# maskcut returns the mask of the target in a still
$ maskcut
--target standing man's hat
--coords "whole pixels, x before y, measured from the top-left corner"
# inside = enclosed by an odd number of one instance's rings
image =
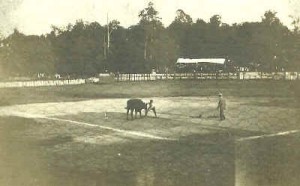
[[[220,96],[222,96],[222,93],[217,94]]]

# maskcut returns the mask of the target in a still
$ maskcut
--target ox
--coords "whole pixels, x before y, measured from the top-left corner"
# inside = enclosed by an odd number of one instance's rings
[[[145,103],[140,99],[131,99],[127,101],[127,108],[126,106],[127,112],[127,118],[128,120],[129,109],[131,112],[131,119],[133,119],[133,111],[135,111],[135,119],[137,116],[137,112],[139,112],[141,118],[141,111],[144,109],[146,113],[147,109],[147,104]]]

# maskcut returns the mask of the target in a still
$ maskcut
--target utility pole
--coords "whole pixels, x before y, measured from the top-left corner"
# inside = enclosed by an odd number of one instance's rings
[[[107,55],[109,53],[110,43],[110,34],[109,23],[108,12],[107,15]]]
[[[104,41],[103,45],[104,49],[104,59],[107,59],[109,54],[110,40],[110,34],[109,23],[108,12],[107,14],[107,32],[108,33],[104,34]]]
[[[105,44],[104,42],[105,48],[105,58],[108,58],[109,54],[110,46],[110,36],[113,30],[114,30],[118,23],[114,22],[114,19],[111,23],[109,20],[109,17],[107,12],[107,30],[105,32],[107,33],[103,35],[105,35],[104,38]]]
[[[106,53],[107,55],[106,47],[107,49],[106,38],[104,34],[103,41],[103,47],[104,51],[103,49],[104,53],[104,59],[108,58],[107,57]]]

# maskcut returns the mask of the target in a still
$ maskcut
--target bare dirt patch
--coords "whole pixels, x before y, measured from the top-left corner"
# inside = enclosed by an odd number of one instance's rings
[[[216,118],[218,114],[216,108],[217,99],[213,97],[170,97],[166,98],[154,98],[159,118],[154,118],[152,113],[146,118],[132,120],[126,120],[125,105],[127,99],[105,99],[74,102],[44,103],[0,107],[1,122],[0,129],[0,166],[0,185],[70,185],[179,185],[234,185],[235,158],[235,140],[244,137],[298,129],[299,109],[294,107],[282,107],[275,105],[264,105],[267,99],[228,97],[227,101],[228,107],[226,114],[226,120],[221,122]],[[133,135],[129,132],[161,137],[162,139],[151,138],[140,135]],[[203,117],[199,118],[190,117],[199,115],[200,112]],[[105,118],[105,112],[109,118]]]
[[[269,133],[297,129],[298,129],[299,113],[300,108],[294,107],[283,107],[274,103],[270,106],[270,102],[274,102],[272,98],[237,98],[233,97],[227,98],[227,108],[226,113],[227,119],[222,122],[218,122],[218,113],[216,109],[217,101],[216,97],[168,97],[164,98],[151,98],[155,100],[155,105],[157,108],[159,119],[157,123],[163,122],[162,118],[194,123],[196,125],[206,125],[214,127],[220,126],[221,127],[235,128],[243,130],[261,131]],[[77,120],[88,121],[92,123],[103,122],[105,125],[118,127],[127,126],[122,124],[127,122],[125,115],[126,99],[100,99],[94,100],[73,102],[41,103],[9,106],[0,108],[0,115],[4,115],[8,116],[13,115],[25,117],[35,117],[42,116],[49,117],[70,116],[65,118]],[[133,127],[138,127],[140,123],[131,122]],[[108,119],[106,122],[104,113],[108,113]],[[283,102],[278,98],[276,103]],[[286,102],[293,100],[281,99]],[[144,101],[149,101],[150,98],[145,98]],[[197,118],[198,115],[201,114],[202,118]],[[83,113],[96,113],[92,115]],[[148,115],[153,117],[153,112]],[[144,119],[139,121],[144,122]]]

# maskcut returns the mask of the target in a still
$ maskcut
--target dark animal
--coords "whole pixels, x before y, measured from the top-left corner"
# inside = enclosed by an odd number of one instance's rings
[[[147,104],[145,103],[140,99],[131,99],[127,101],[127,108],[126,106],[127,112],[127,118],[128,120],[129,109],[131,112],[131,119],[133,119],[133,111],[135,111],[135,119],[136,117],[138,111],[139,113],[141,118],[141,111],[144,109],[146,113],[147,108]]]

